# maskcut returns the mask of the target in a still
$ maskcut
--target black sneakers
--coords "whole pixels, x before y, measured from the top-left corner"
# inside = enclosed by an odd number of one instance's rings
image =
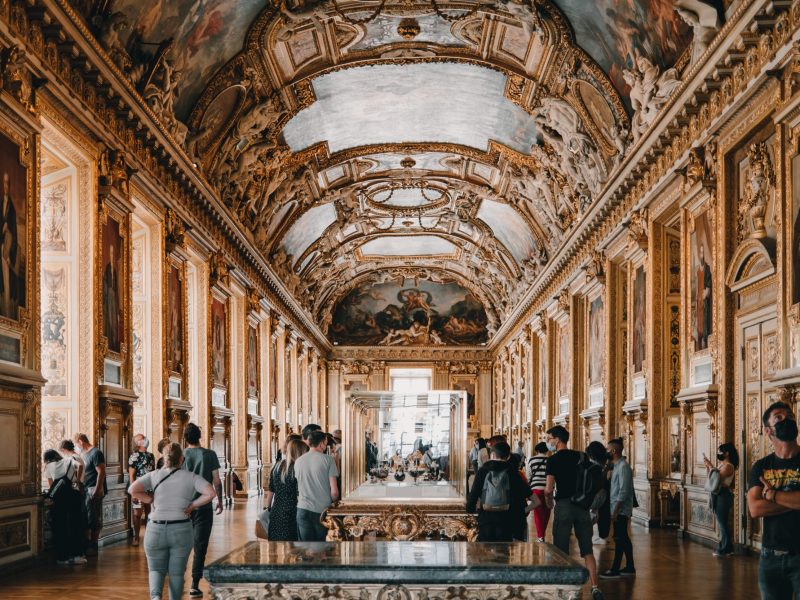
[[[203,596],[203,592],[200,589],[192,587],[189,592],[189,596],[193,598],[199,598]]]
[[[604,596],[600,589],[597,587],[592,587],[591,594],[591,600],[604,600]]]
[[[620,578],[620,571],[614,570],[609,569],[609,570],[600,573],[599,576],[602,579],[615,579]]]

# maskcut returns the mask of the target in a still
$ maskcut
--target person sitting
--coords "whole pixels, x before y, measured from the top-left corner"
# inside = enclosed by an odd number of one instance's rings
[[[506,442],[496,442],[492,448],[491,459],[479,470],[468,496],[466,509],[468,513],[474,513],[479,502],[478,519],[478,542],[509,542],[520,538],[520,529],[524,529],[525,516],[524,509],[527,498],[532,494],[520,475],[518,469],[508,462],[512,451]]]

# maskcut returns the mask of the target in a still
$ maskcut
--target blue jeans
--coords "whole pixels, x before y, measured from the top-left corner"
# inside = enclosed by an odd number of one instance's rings
[[[733,496],[731,490],[727,488],[723,488],[716,497],[714,503],[714,512],[719,526],[720,534],[720,539],[717,548],[717,552],[725,554],[733,552],[733,548],[730,534],[729,517],[733,504]]]
[[[775,555],[773,551],[764,548],[761,553],[759,567],[758,582],[762,600],[792,600],[800,597],[800,555]]]
[[[296,514],[298,537],[300,541],[325,541],[328,530],[320,521],[321,514],[298,508]]]
[[[184,589],[184,577],[189,555],[192,550],[194,537],[192,523],[188,521],[184,523],[159,524],[151,522],[147,525],[144,542],[144,548],[148,563],[149,575],[150,598],[161,598],[165,579],[168,574],[169,600],[181,600]]]

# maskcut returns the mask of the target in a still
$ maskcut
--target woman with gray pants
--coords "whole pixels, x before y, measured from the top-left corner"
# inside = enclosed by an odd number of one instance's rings
[[[191,515],[194,510],[211,502],[215,496],[214,487],[202,477],[192,472],[180,469],[183,459],[183,453],[179,444],[171,443],[165,449],[165,462],[163,468],[146,474],[132,483],[128,491],[134,499],[153,505],[145,535],[144,548],[148,563],[150,595],[151,600],[161,600],[165,578],[168,574],[169,600],[181,600],[184,588],[184,577],[189,555],[192,551],[194,539]]]

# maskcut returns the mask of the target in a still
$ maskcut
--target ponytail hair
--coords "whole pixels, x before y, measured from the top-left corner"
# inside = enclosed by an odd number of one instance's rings
[[[171,443],[166,446],[164,455],[165,459],[165,466],[175,469],[180,467],[180,464],[183,453],[181,446],[177,443]]]

